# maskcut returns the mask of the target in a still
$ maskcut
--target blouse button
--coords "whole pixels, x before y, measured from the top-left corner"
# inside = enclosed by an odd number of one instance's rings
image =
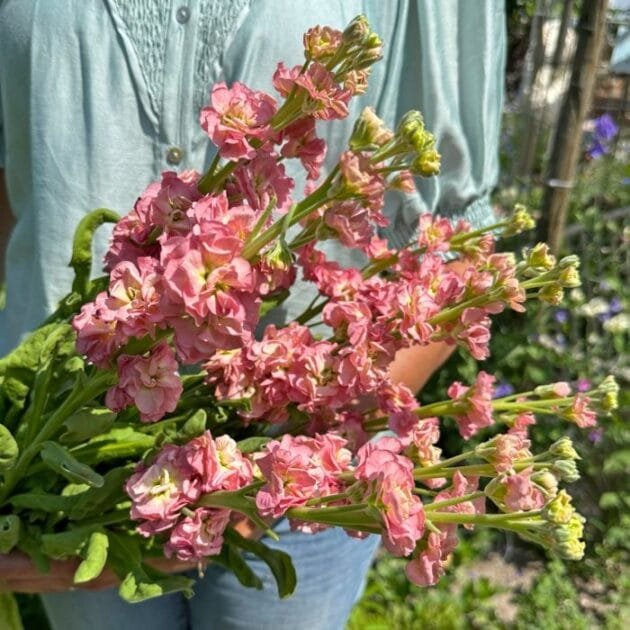
[[[183,150],[178,147],[170,147],[166,154],[166,161],[171,165],[179,165],[183,158]]]
[[[176,12],[176,19],[180,24],[184,24],[188,22],[190,18],[190,9],[185,6],[180,6]]]

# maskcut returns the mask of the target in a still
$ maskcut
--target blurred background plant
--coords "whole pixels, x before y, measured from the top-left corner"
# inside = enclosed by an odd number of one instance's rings
[[[525,318],[509,312],[495,318],[491,357],[481,365],[457,353],[426,387],[421,397],[424,404],[439,400],[452,380],[472,381],[479,368],[497,375],[499,395],[528,390],[542,383],[563,379],[580,391],[614,373],[621,387],[618,413],[603,420],[598,427],[587,432],[552,418],[541,419],[531,432],[534,451],[567,434],[583,458],[579,463],[581,479],[570,488],[576,503],[587,518],[587,551],[583,562],[571,563],[554,559],[513,536],[483,531],[472,532],[454,558],[449,574],[433,589],[422,589],[406,583],[400,560],[380,559],[372,570],[365,595],[355,609],[348,630],[506,628],[527,629],[623,629],[630,627],[630,490],[627,481],[630,470],[630,182],[629,146],[630,2],[611,2],[605,15],[604,41],[585,118],[576,137],[578,161],[572,181],[559,183],[570,187],[561,251],[577,254],[581,260],[582,286],[569,292],[562,306],[533,305]],[[585,2],[542,0],[508,0],[508,63],[506,79],[507,99],[501,145],[501,184],[494,199],[499,214],[509,211],[517,201],[540,215],[548,209],[549,174],[563,100],[566,95],[579,34],[575,28]],[[462,446],[454,425],[445,429],[442,445],[447,456]],[[501,247],[510,251],[535,244],[537,236],[532,234],[505,241]]]

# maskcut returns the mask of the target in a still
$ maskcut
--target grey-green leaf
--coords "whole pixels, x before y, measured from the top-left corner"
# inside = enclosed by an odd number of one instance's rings
[[[60,441],[64,443],[78,443],[86,441],[90,438],[107,432],[114,422],[117,414],[106,408],[96,408],[86,407],[78,411],[67,418],[64,424],[67,431],[60,436]]]
[[[13,466],[17,459],[19,454],[19,449],[16,441],[12,434],[6,426],[0,424],[0,471],[4,471],[9,470]]]
[[[41,456],[42,460],[52,469],[71,481],[80,483],[82,482],[94,487],[102,487],[104,482],[103,477],[88,466],[80,462],[67,451],[66,449],[55,442],[47,441],[42,445]]]
[[[90,536],[85,552],[83,561],[79,565],[74,575],[74,583],[83,583],[94,579],[100,575],[106,564],[107,559],[109,542],[106,534],[100,531],[95,531]]]
[[[5,554],[10,552],[15,547],[19,540],[21,525],[20,518],[13,514],[0,516],[0,554]]]

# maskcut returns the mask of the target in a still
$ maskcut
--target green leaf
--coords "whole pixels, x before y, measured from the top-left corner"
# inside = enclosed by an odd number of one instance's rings
[[[6,426],[0,424],[0,471],[5,471],[11,469],[19,456],[19,449],[16,441],[12,434]]]
[[[247,454],[261,450],[262,447],[272,439],[268,437],[258,436],[254,436],[245,439],[238,442],[237,445],[239,449],[243,454]]]
[[[15,507],[30,510],[39,510],[52,513],[68,511],[76,502],[76,498],[68,496],[61,496],[54,494],[50,494],[38,492],[15,495],[9,499],[9,503]]]
[[[191,439],[200,435],[206,430],[207,420],[207,412],[203,409],[198,409],[184,424],[179,432],[181,437]]]
[[[93,487],[73,497],[73,504],[68,513],[69,518],[76,520],[81,520],[89,516],[101,514],[108,511],[116,505],[127,498],[123,488],[125,482],[130,475],[133,469],[133,464],[113,469],[106,473],[103,478],[103,483],[101,487]]]
[[[71,290],[85,297],[88,292],[92,263],[92,243],[94,234],[97,228],[104,223],[115,223],[120,219],[119,215],[113,211],[105,208],[100,208],[91,212],[81,220],[75,231],[73,243],[72,255],[70,265],[74,270],[75,276]]]
[[[64,443],[78,443],[86,441],[90,438],[105,433],[110,429],[116,418],[116,413],[106,408],[96,408],[86,407],[69,416],[65,422],[66,432],[61,435],[59,440]]]
[[[4,630],[24,630],[20,615],[18,606],[14,596],[12,593],[0,593],[0,627]]]
[[[96,531],[91,534],[85,551],[84,558],[78,567],[74,575],[74,583],[83,583],[94,579],[101,574],[106,564],[109,543],[107,535],[101,531]]]
[[[240,551],[232,545],[224,544],[219,555],[213,557],[213,561],[232,571],[240,584],[248,588],[255,588],[258,590],[262,589],[263,585],[262,581],[254,572],[244,559]]]
[[[0,516],[0,554],[5,554],[10,552],[17,544],[20,536],[21,522],[19,517],[11,513],[10,515]]]
[[[225,530],[225,541],[242,549],[256,555],[268,565],[276,581],[279,596],[282,598],[289,596],[294,592],[297,582],[295,569],[289,555],[282,551],[268,547],[263,543],[259,541],[245,538],[231,528]]]
[[[82,482],[94,487],[102,487],[104,483],[103,477],[88,466],[80,462],[63,447],[55,442],[48,441],[43,443],[41,454],[42,460],[52,469],[71,481],[76,482]]]
[[[130,427],[120,428],[116,427],[104,434],[96,436],[85,445],[72,449],[72,455],[81,461],[99,462],[111,460],[128,458],[139,459],[143,453],[154,446],[155,438],[150,435],[136,431]]]
[[[41,550],[48,556],[54,558],[61,559],[74,556],[79,556],[82,550],[88,543],[92,534],[97,531],[102,531],[102,525],[95,524],[83,526],[57,533],[45,534],[41,535]]]
[[[174,592],[183,592],[186,597],[191,597],[193,593],[192,588],[194,581],[184,576],[166,574],[156,570],[142,563],[142,557],[138,540],[129,536],[109,532],[109,552],[108,563],[122,580],[119,590],[119,595],[127,602],[134,603]]]

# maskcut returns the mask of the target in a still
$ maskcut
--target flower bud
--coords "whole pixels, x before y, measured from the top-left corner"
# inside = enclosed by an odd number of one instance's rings
[[[421,152],[412,163],[410,169],[413,173],[421,176],[428,177],[439,174],[441,158],[440,154],[435,149],[432,149]]]
[[[600,405],[603,410],[609,412],[618,408],[618,402],[619,386],[615,379],[612,375],[609,375],[600,383],[596,390],[597,394],[601,394]]]
[[[552,444],[549,448],[549,452],[555,457],[557,457],[563,460],[577,460],[581,459],[579,455],[573,447],[572,441],[568,436],[564,436]]]
[[[571,502],[571,496],[563,489],[550,501],[544,509],[543,514],[548,521],[557,525],[568,524],[575,513],[574,507]]]
[[[571,394],[571,388],[569,384],[565,382],[558,382],[539,386],[534,389],[534,393],[541,398],[565,398]]]
[[[558,479],[567,483],[572,483],[578,480],[580,476],[577,466],[574,460],[566,459],[561,459],[553,462],[551,469],[554,474],[558,477]]]
[[[418,132],[424,133],[424,123],[422,115],[419,111],[411,110],[404,114],[397,128],[397,133],[401,138],[404,141],[412,145],[414,138]]]
[[[560,271],[559,277],[559,281],[564,288],[575,288],[581,285],[581,281],[577,267],[568,267]]]
[[[549,246],[545,243],[538,243],[531,249],[527,253],[526,261],[529,266],[538,269],[546,270],[548,271],[554,268],[556,264],[556,258],[549,251]]]
[[[490,499],[500,508],[505,505],[505,496],[508,491],[504,482],[505,476],[506,475],[502,474],[492,478],[490,482],[486,486],[484,490],[486,496]]]
[[[558,491],[558,480],[552,473],[547,470],[543,470],[533,474],[531,478],[533,483],[534,483],[541,488],[546,498],[555,497]]]
[[[535,226],[535,221],[525,206],[521,204],[516,204],[512,215],[509,220],[509,224],[504,228],[503,235],[507,237],[515,235],[525,231],[533,229]]]
[[[556,306],[562,302],[564,294],[562,287],[559,283],[554,283],[540,288],[536,296],[542,301]]]
[[[342,34],[342,40],[345,45],[362,45],[367,40],[370,33],[370,25],[365,15],[359,15],[350,22]]]
[[[574,512],[568,523],[564,523],[557,526],[553,531],[555,542],[554,548],[562,558],[569,560],[581,560],[584,554],[585,544],[581,539],[583,535],[583,525],[585,521],[584,517]]]
[[[318,26],[310,29],[304,34],[303,39],[305,58],[308,60],[325,61],[331,58],[337,51],[341,43],[342,32],[327,26]]]
[[[358,151],[383,145],[392,139],[394,134],[376,114],[372,107],[365,107],[356,121],[349,142],[350,148],[354,151]]]

